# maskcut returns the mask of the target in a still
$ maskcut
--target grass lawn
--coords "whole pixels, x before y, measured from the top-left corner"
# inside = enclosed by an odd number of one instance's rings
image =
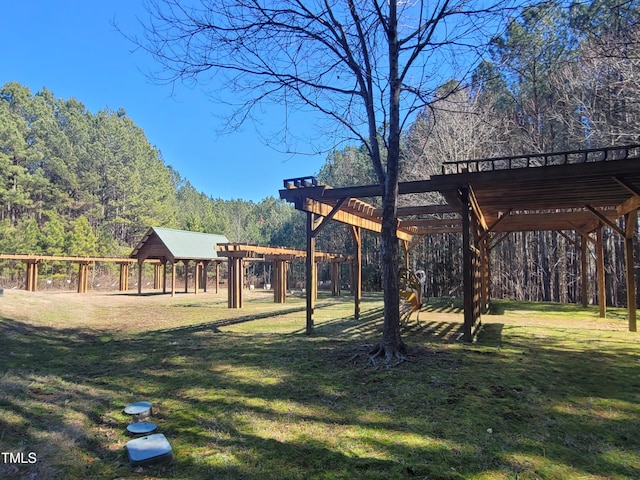
[[[4,291],[0,307],[0,478],[33,479],[393,479],[640,479],[640,351],[637,334],[628,332],[624,311],[609,309],[609,319],[598,319],[596,308],[496,301],[474,345],[459,342],[462,315],[456,303],[442,301],[429,305],[405,330],[404,338],[411,349],[411,361],[391,368],[374,368],[366,362],[365,348],[380,337],[382,301],[379,295],[364,298],[362,320],[353,321],[350,298],[320,297],[316,311],[316,334],[305,336],[304,298],[289,297],[286,304],[274,304],[270,293],[247,290],[243,310],[226,309],[226,294],[130,295],[115,293],[92,293]],[[122,410],[128,403],[144,399],[153,403],[154,421],[172,444],[174,460],[166,464],[132,469],[125,453],[127,417]]]

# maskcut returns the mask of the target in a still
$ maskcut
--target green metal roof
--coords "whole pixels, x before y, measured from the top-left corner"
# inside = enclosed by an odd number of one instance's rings
[[[229,243],[228,239],[222,235],[187,231],[156,227],[152,227],[132,252],[131,257],[157,258],[166,257],[172,261],[179,260],[208,260],[218,257],[215,247],[218,243]]]

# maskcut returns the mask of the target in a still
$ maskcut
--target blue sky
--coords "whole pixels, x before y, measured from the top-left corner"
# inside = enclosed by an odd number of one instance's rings
[[[134,35],[141,30],[137,19],[145,16],[142,0],[3,0],[0,18],[0,44],[3,48],[0,63],[0,85],[14,80],[27,86],[35,93],[45,87],[62,99],[74,97],[93,113],[106,107],[114,111],[122,107],[138,126],[144,130],[149,141],[161,151],[165,162],[173,167],[199,191],[216,198],[259,201],[268,196],[277,197],[283,179],[316,174],[324,162],[326,155],[293,155],[280,153],[264,144],[259,138],[260,131],[269,137],[268,126],[282,122],[282,110],[275,106],[266,111],[261,119],[264,127],[249,124],[240,131],[223,135],[216,133],[223,127],[220,107],[211,102],[202,88],[181,86],[176,89],[150,81],[148,76],[157,66],[151,57],[138,50],[113,27],[114,20],[126,33]],[[313,131],[315,120],[311,116],[298,118],[297,122]]]

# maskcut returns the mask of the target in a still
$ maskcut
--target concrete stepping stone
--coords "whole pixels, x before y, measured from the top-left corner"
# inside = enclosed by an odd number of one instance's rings
[[[142,466],[171,461],[173,456],[171,446],[165,436],[160,433],[156,433],[131,440],[127,442],[126,446],[131,466]]]

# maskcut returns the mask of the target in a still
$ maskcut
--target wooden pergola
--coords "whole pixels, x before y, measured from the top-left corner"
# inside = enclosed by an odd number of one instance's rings
[[[290,262],[298,258],[307,258],[307,252],[290,248],[258,245],[242,243],[221,243],[216,245],[217,255],[228,258],[228,308],[242,308],[243,302],[242,294],[243,288],[244,270],[246,262],[260,260],[272,262],[274,266],[274,274],[275,280],[273,284],[275,303],[285,303],[287,287],[287,274]],[[315,252],[312,256],[314,265],[318,262],[331,262],[332,266],[352,260],[351,258],[341,255],[319,252]],[[331,276],[332,290],[333,295],[339,295],[340,285],[340,277],[333,267]],[[315,282],[317,285],[317,275],[314,268]],[[316,291],[313,296],[318,296]]]
[[[581,243],[576,245],[582,252],[582,300],[586,303],[586,250],[589,242],[596,245],[600,314],[604,316],[606,303],[604,281],[604,249],[601,230],[606,225],[624,239],[626,259],[626,277],[629,330],[636,331],[636,310],[637,306],[633,246],[640,204],[640,145],[538,154],[444,163],[442,173],[420,181],[400,182],[399,195],[439,192],[444,203],[399,207],[397,235],[403,246],[407,263],[409,251],[426,235],[438,233],[462,233],[463,244],[464,340],[471,341],[489,300],[490,254],[494,247],[511,232],[552,230],[561,232],[574,231],[580,233]],[[381,185],[371,185],[337,188],[319,184],[313,177],[286,179],[279,197],[293,203],[296,209],[307,212],[307,255],[315,250],[315,238],[327,221],[332,220],[349,225],[358,246],[359,232],[364,229],[380,233],[382,212],[359,199],[382,196]],[[307,262],[307,332],[313,330],[313,305],[308,298],[313,296],[313,266]]]
[[[30,254],[0,254],[0,260],[16,260],[20,261],[26,265],[25,290],[33,292],[37,291],[38,281],[38,265],[47,262],[65,262],[76,263],[78,266],[78,282],[77,293],[86,293],[89,288],[89,266],[99,262],[112,263],[117,263],[120,267],[119,284],[119,291],[127,291],[129,288],[129,274],[131,264],[136,263],[135,259],[126,258],[106,257],[70,256]],[[152,259],[148,263],[155,263]]]

